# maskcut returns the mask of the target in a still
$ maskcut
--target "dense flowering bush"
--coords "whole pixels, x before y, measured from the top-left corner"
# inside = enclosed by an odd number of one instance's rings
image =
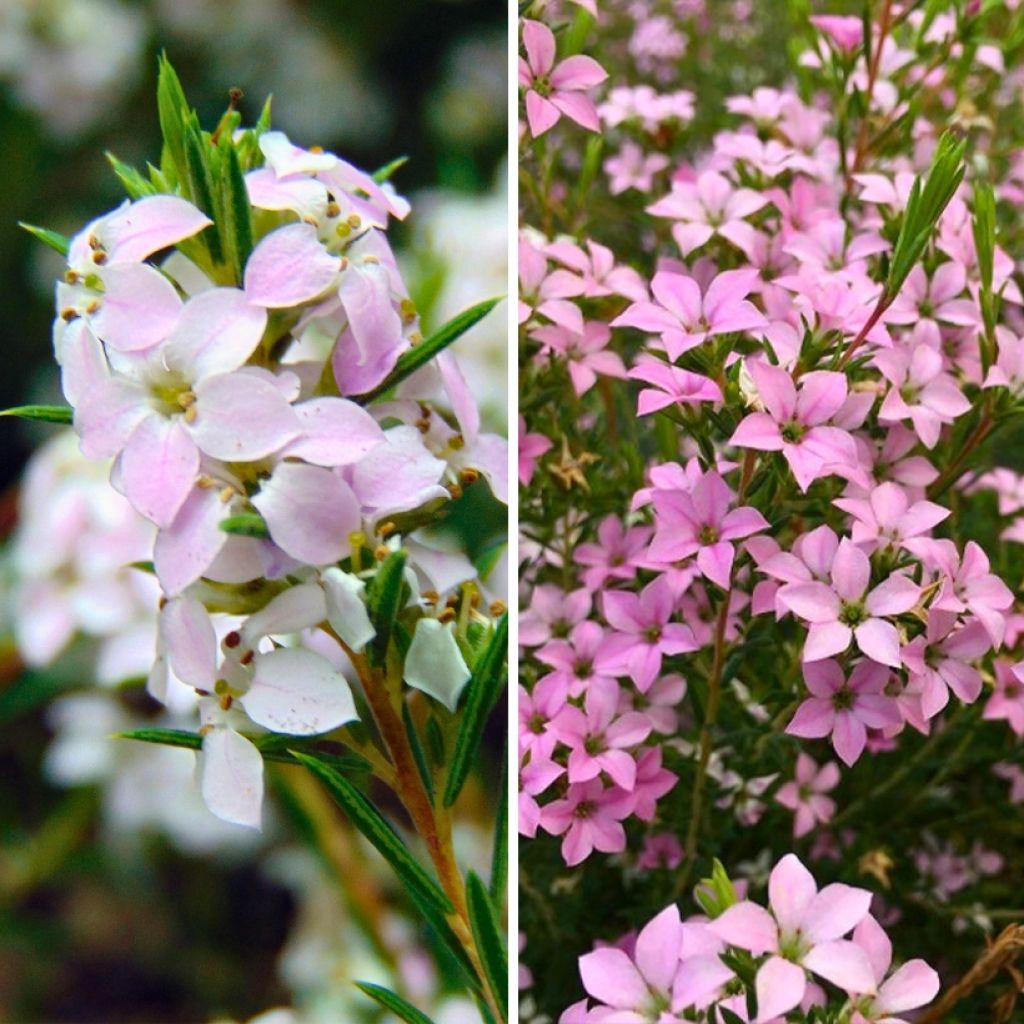
[[[197,790],[214,816],[238,827],[261,828],[266,762],[290,765],[277,782],[299,807],[309,804],[308,769],[394,870],[465,992],[496,1022],[505,1018],[504,955],[498,922],[503,902],[504,816],[488,810],[496,831],[491,886],[457,860],[454,839],[460,793],[480,763],[480,737],[504,685],[506,619],[502,589],[502,503],[507,502],[507,445],[501,436],[483,430],[476,402],[449,346],[493,309],[496,299],[478,303],[425,338],[387,233],[411,208],[387,181],[395,166],[371,176],[321,148],[301,149],[269,124],[269,103],[254,128],[243,128],[235,94],[213,133],[202,130],[168,61],[162,60],[158,96],[164,153],[146,174],[112,160],[129,198],[69,239],[38,227],[29,230],[67,258],[57,289],[53,344],[69,408],[31,406],[11,411],[30,418],[71,422],[82,453],[101,468],[84,468],[61,437],[38,463],[24,496],[17,573],[21,595],[14,614],[27,660],[46,665],[76,635],[94,637],[97,679],[113,685],[144,675],[148,694],[168,710],[123,734],[131,739],[198,751]],[[97,696],[65,700],[55,715],[65,741],[132,724]],[[402,836],[379,808],[376,784],[389,788],[404,809]],[[365,995],[406,1014],[418,1012],[390,988],[368,986]],[[452,529],[468,505],[481,515],[476,533]],[[194,793],[177,755],[167,781]],[[169,806],[161,823],[174,833]]]
[[[1024,653],[1021,644],[1020,459],[1012,444],[1022,406],[1018,91],[1023,24],[1016,4],[877,2],[860,15],[699,0],[671,5],[610,3],[590,12],[563,5],[528,5],[522,20],[521,392],[521,558],[520,814],[526,1013],[579,1022],[871,1022],[1015,1020],[1021,851],[1019,821]],[[789,45],[791,67],[760,82],[721,63],[753,31],[752,55]],[[721,862],[696,894],[704,915],[682,919],[676,902],[716,860]]]

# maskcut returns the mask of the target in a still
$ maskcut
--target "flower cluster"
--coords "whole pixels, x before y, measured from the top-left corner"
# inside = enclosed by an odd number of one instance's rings
[[[775,865],[769,877],[767,906],[738,896],[737,888],[720,869],[696,891],[704,913],[683,919],[673,903],[634,934],[582,956],[578,964],[583,985],[594,1003],[585,1000],[567,1009],[560,1019],[563,1024],[593,1024],[617,1020],[639,1022],[738,1021],[747,1024],[781,1024],[797,1008],[805,1015],[815,1008],[826,1009],[858,1024],[906,1024],[903,1014],[929,1004],[939,990],[939,976],[920,958],[894,965],[892,942],[871,912],[872,892],[835,882],[819,889],[813,876],[795,854],[788,854]]]
[[[165,64],[161,100],[179,106],[180,124],[164,128],[170,162],[147,178],[122,170],[132,198],[87,226],[66,245],[67,269],[57,288],[54,346],[83,453],[112,460],[111,483],[153,528],[131,561],[151,563],[163,595],[148,691],[165,703],[182,684],[200,694],[202,791],[209,808],[226,820],[255,827],[260,821],[263,759],[252,737],[264,731],[307,737],[330,732],[361,717],[352,689],[354,665],[391,625],[367,606],[382,564],[401,560],[404,598],[410,621],[401,677],[453,713],[470,674],[468,630],[489,624],[475,566],[438,531],[447,504],[480,478],[505,501],[506,454],[503,439],[481,431],[477,407],[453,356],[423,334],[386,234],[390,219],[406,217],[410,206],[390,188],[331,153],[300,148],[265,122],[247,131],[231,109],[212,136],[194,127]]]
[[[718,80],[705,50],[686,74],[662,75],[621,50],[621,39],[654,36],[686,66],[689,46],[728,52],[736,24],[712,25],[710,4],[695,3],[666,21],[651,5],[610,5],[589,34],[550,15],[558,46],[586,49],[609,73],[599,149],[571,124],[551,127],[561,145],[524,142],[524,176],[544,186],[524,190],[520,243],[522,408],[520,466],[524,566],[521,755],[523,861],[544,881],[562,856],[584,891],[599,883],[636,910],[635,873],[653,893],[675,871],[677,894],[704,857],[778,859],[780,836],[816,860],[836,860],[840,879],[858,872],[916,891],[920,872],[908,853],[933,814],[948,810],[951,850],[971,848],[953,817],[965,800],[1004,802],[1019,789],[1024,668],[1019,609],[1021,493],[1015,457],[992,440],[1020,428],[1024,303],[1015,261],[1024,233],[1013,183],[1017,141],[990,129],[1008,119],[1013,100],[1001,83],[1000,19],[973,7],[885,5],[866,40],[862,18],[814,17],[798,29],[806,43],[798,65],[713,107]],[[780,1020],[805,998],[800,956],[761,919],[758,941],[730,932],[728,966],[764,998],[747,1007],[741,993],[713,1020]],[[673,976],[649,988],[649,1002],[616,1004],[589,987],[607,976],[603,967],[583,979],[600,1004],[588,1020],[638,1020],[709,1007]],[[538,1006],[555,1011],[559,968],[547,964],[558,934],[541,911],[525,917]],[[896,1019],[903,1009],[862,999],[883,983],[878,968],[839,981],[852,1000],[841,1019]],[[938,902],[936,886],[929,898],[888,893],[878,916],[901,922]],[[965,873],[965,890],[1009,893],[1014,875],[1002,859],[992,872]],[[589,913],[553,882],[547,893],[579,928],[593,928]],[[986,116],[949,125],[950,103],[981,96]],[[655,805],[646,800],[643,766],[653,759],[666,778]],[[868,907],[826,941],[854,944]],[[985,850],[1016,842],[990,814]],[[910,811],[902,841],[880,822]],[[976,765],[992,768],[983,798],[972,782]]]

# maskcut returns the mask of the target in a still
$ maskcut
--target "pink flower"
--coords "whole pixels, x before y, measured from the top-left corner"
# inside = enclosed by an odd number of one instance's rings
[[[548,260],[543,249],[526,237],[521,235],[518,246],[518,265],[519,281],[518,320],[520,324],[526,323],[535,312],[551,321],[577,333],[583,331],[583,318],[579,307],[567,300],[581,295],[585,285],[578,276],[563,268],[550,271]]]
[[[861,18],[853,16],[831,15],[819,15],[810,17],[810,22],[822,32],[828,36],[838,49],[846,53],[852,53],[860,47],[863,39],[863,22]]]
[[[899,1014],[925,1006],[935,998],[940,988],[940,977],[924,960],[916,959],[904,963],[887,978],[892,962],[892,943],[878,923],[869,913],[854,930],[852,939],[868,956],[878,989],[876,995],[854,1000],[855,1009],[851,1024],[908,1024]]]
[[[830,573],[831,585],[819,582],[786,584],[778,593],[779,600],[799,617],[811,623],[803,653],[804,662],[813,662],[844,652],[853,639],[864,654],[875,661],[893,667],[900,667],[900,640],[898,630],[886,617],[902,614],[914,607],[920,597],[920,588],[904,575],[895,573],[868,592],[871,570],[869,557],[845,537],[837,548]]]
[[[730,439],[731,445],[765,451],[782,451],[802,491],[806,491],[814,480],[831,474],[835,465],[847,465],[856,463],[856,449],[848,432],[825,424],[839,412],[847,398],[847,380],[843,374],[829,371],[815,371],[802,376],[799,390],[788,372],[761,360],[749,359],[744,364],[756,387],[758,396],[767,412],[753,412],[743,419]]]
[[[897,728],[902,722],[895,700],[884,693],[890,674],[886,667],[870,661],[862,661],[855,667],[847,680],[840,665],[834,659],[805,664],[803,668],[804,678],[812,695],[801,704],[786,730],[788,734],[806,738],[822,738],[831,735],[833,748],[844,763],[852,767],[865,748],[868,729]]]
[[[720,403],[723,399],[720,388],[709,378],[669,364],[649,354],[642,354],[636,364],[628,373],[629,378],[640,380],[653,386],[641,389],[638,399],[637,415],[643,416],[659,411],[673,405],[696,405],[702,402]]]
[[[839,767],[833,762],[828,762],[819,769],[817,763],[808,755],[801,752],[797,759],[794,780],[783,785],[774,796],[778,803],[794,812],[794,837],[799,838],[811,832],[819,824],[825,824],[835,815],[836,803],[825,795],[836,787],[840,778]]]
[[[661,669],[663,655],[675,655],[696,650],[697,645],[689,626],[670,622],[674,609],[674,598],[668,582],[662,575],[650,583],[638,594],[622,591],[607,591],[603,597],[603,612],[610,625],[618,632],[610,637],[610,649],[618,655],[619,661],[640,689],[646,691],[657,677]]]
[[[526,89],[526,103],[527,119],[532,136],[536,138],[554,126],[563,114],[590,131],[600,132],[600,122],[597,110],[585,91],[598,85],[607,78],[607,73],[596,61],[584,55],[574,55],[556,64],[556,44],[554,34],[545,24],[524,18],[522,34],[527,57],[519,59],[519,85]]]
[[[575,332],[558,325],[537,327],[529,336],[542,343],[542,354],[550,354],[564,358],[568,363],[568,372],[577,396],[584,394],[595,385],[598,374],[622,379],[627,374],[619,354],[605,350],[611,339],[611,330],[608,325],[599,321],[586,321],[581,332]]]
[[[654,493],[656,532],[649,551],[649,558],[659,562],[675,562],[695,555],[698,568],[705,577],[725,590],[729,589],[735,553],[734,542],[769,528],[769,524],[757,510],[749,506],[730,509],[735,495],[719,474],[710,469],[696,481],[689,492],[681,490],[659,490]]]
[[[608,580],[631,580],[635,578],[640,561],[651,535],[651,528],[644,526],[626,527],[616,515],[604,517],[597,529],[598,543],[582,543],[574,550],[576,563],[587,567],[582,574],[583,584],[594,591],[603,588]]]
[[[891,323],[914,325],[916,338],[934,348],[940,348],[942,337],[941,324],[977,328],[982,325],[978,305],[972,299],[958,298],[966,291],[967,276],[965,267],[958,262],[947,262],[938,267],[930,280],[922,266],[915,266],[908,276],[899,294],[887,313],[887,318]]]
[[[973,703],[982,693],[982,680],[978,671],[970,663],[980,658],[991,647],[991,641],[982,623],[975,619],[957,629],[958,615],[932,607],[929,611],[926,633],[916,638],[902,650],[902,658],[909,671],[907,690],[918,696],[921,712],[925,720],[931,719],[947,706],[950,689],[964,703]]]
[[[586,298],[599,298],[615,294],[635,300],[641,300],[647,298],[647,287],[641,275],[631,267],[624,265],[616,266],[614,255],[610,249],[587,238],[586,249],[568,242],[554,242],[546,247],[546,253],[567,267],[579,274],[583,287],[582,295]]]
[[[681,864],[684,854],[682,846],[679,840],[673,833],[665,832],[645,836],[643,849],[637,859],[637,866],[645,870],[663,869],[673,871]]]
[[[731,242],[742,250],[749,244],[753,229],[745,219],[765,206],[769,200],[762,193],[746,188],[736,188],[722,175],[716,171],[705,171],[693,182],[675,181],[669,194],[647,208],[647,212],[655,216],[670,218],[679,222],[672,227],[673,236],[683,255],[687,256],[717,235]]]
[[[711,923],[711,930],[731,945],[757,955],[771,954],[758,970],[755,984],[760,1021],[784,1015],[803,1001],[807,985],[806,971],[812,972],[852,994],[875,994],[876,984],[870,960],[862,947],[844,937],[868,915],[872,893],[835,882],[820,891],[810,873],[794,854],[788,854],[774,867],[769,880],[770,912],[747,900],[733,905]]]
[[[839,498],[833,504],[851,514],[855,519],[851,535],[854,542],[871,550],[881,547],[902,547],[905,540],[927,533],[950,516],[950,511],[929,501],[918,501],[911,504],[905,489],[893,482],[886,482],[872,489],[867,499]]]
[[[538,459],[549,451],[553,446],[553,442],[542,433],[529,433],[524,417],[519,417],[518,475],[520,482],[525,486],[529,484],[535,472]]]
[[[603,676],[613,678],[618,670],[620,658],[609,637],[597,622],[583,621],[574,626],[566,639],[554,639],[535,651],[537,660],[554,668],[572,696],[577,697],[595,680]]]
[[[638,933],[633,955],[612,946],[598,949],[581,957],[578,965],[585,990],[611,1013],[598,1019],[632,1024],[676,1015],[690,1005],[701,1003],[732,977],[732,971],[714,955],[708,955],[680,960],[684,952],[685,931],[677,908],[673,904],[661,912]]]
[[[585,860],[595,849],[604,853],[618,853],[626,848],[626,839],[622,821],[632,813],[635,799],[632,794],[615,786],[606,788],[598,778],[585,783],[570,786],[564,799],[551,802],[542,808],[540,814],[540,826],[550,833],[563,836],[561,849],[563,858],[568,866],[574,866]]]
[[[942,355],[923,341],[912,348],[891,348],[874,354],[874,362],[891,385],[879,410],[878,417],[881,423],[896,423],[909,418],[924,445],[931,450],[938,441],[942,426],[950,423],[971,409],[971,404],[960,390],[952,376],[944,371]]]
[[[625,140],[618,154],[606,160],[603,167],[609,178],[609,190],[612,195],[618,195],[632,188],[645,193],[651,190],[654,177],[669,166],[668,156],[659,153],[645,154],[644,150],[634,142]]]
[[[761,330],[767,326],[767,320],[747,298],[760,278],[756,270],[743,269],[721,273],[714,278],[703,292],[697,280],[687,275],[671,271],[659,271],[652,279],[651,288],[655,301],[635,302],[610,325],[632,327],[659,334],[667,354],[673,360],[712,337],[724,334]]]
[[[586,619],[591,610],[592,598],[587,589],[580,588],[568,593],[553,584],[543,584],[534,588],[528,605],[519,615],[519,643],[524,646],[536,646],[546,643],[554,637],[564,637],[573,626]]]
[[[573,705],[566,705],[551,724],[552,734],[570,749],[568,761],[568,779],[571,784],[586,782],[598,777],[604,771],[619,788],[630,791],[634,788],[636,776],[636,762],[628,750],[639,745],[650,734],[651,726],[646,716],[634,711],[618,714],[620,686],[614,680],[604,679],[590,683],[584,696],[583,710]]]
[[[1000,659],[995,662],[996,679],[994,692],[987,702],[982,717],[987,720],[1006,720],[1010,727],[1017,736],[1024,736],[1024,661],[1011,666],[1006,660]]]

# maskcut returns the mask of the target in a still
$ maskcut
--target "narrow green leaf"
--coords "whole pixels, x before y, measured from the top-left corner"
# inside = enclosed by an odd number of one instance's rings
[[[319,779],[355,826],[389,863],[406,888],[417,893],[443,914],[452,912],[452,905],[437,883],[414,858],[393,828],[359,790],[342,775],[317,757],[292,749],[291,754]]]
[[[201,735],[184,730],[160,728],[141,728],[115,733],[116,738],[196,750],[201,750],[203,739]],[[300,763],[292,751],[283,747],[283,743],[290,742],[294,745],[299,738],[275,734],[248,737],[267,761],[294,765]],[[316,750],[315,757],[333,770],[365,773],[371,770],[371,764],[357,754],[332,754]]]
[[[373,180],[378,184],[382,184],[390,179],[393,175],[396,172],[408,162],[409,158],[406,156],[400,156],[374,171],[372,175]]]
[[[982,290],[991,291],[993,279],[995,240],[995,216],[996,208],[995,195],[991,185],[986,182],[976,182],[974,192],[974,209],[973,232]]]
[[[245,266],[253,247],[252,211],[238,153],[229,136],[225,136],[228,140],[223,157],[221,187],[225,233],[237,282],[241,285]]]
[[[10,416],[37,421],[61,424],[71,424],[73,420],[73,411],[70,407],[49,405],[27,405],[15,407],[0,411],[0,416]]]
[[[213,176],[210,164],[210,158],[214,150],[204,139],[196,121],[192,119],[185,129],[184,138],[186,172],[193,203],[215,223],[203,231],[199,236],[205,243],[214,262],[219,264],[223,259],[223,250],[220,234],[221,227],[217,222],[217,212],[213,194]]]
[[[420,342],[401,356],[392,372],[382,383],[372,390],[355,398],[360,404],[365,404],[385,394],[407,377],[430,361],[487,315],[501,299],[495,298],[476,304],[455,317],[428,338]]]
[[[266,539],[270,536],[268,527],[262,516],[254,512],[249,513],[241,513],[227,517],[219,522],[219,527],[224,533],[262,539]]]
[[[70,240],[65,236],[55,231],[18,221],[18,225],[37,239],[64,256],[68,254],[70,246]]]
[[[507,612],[499,621],[487,647],[474,666],[473,675],[467,688],[467,694],[444,793],[444,803],[447,808],[455,802],[470,772],[489,713],[501,691],[507,650],[508,618]]]
[[[432,774],[428,765],[423,745],[409,709],[408,703],[403,702],[402,709],[403,722],[406,732],[420,776],[432,806],[435,800]]]
[[[496,906],[501,906],[507,897],[508,877],[509,802],[506,798],[507,784],[507,755],[502,761],[502,769],[498,791],[497,810],[494,831],[494,835],[489,893]]]
[[[471,927],[475,943],[478,949],[489,986],[498,1003],[503,1019],[507,1019],[507,994],[508,974],[507,955],[503,938],[503,930],[499,924],[495,909],[484,883],[474,872],[470,871],[467,878],[467,900]]]
[[[373,983],[357,981],[355,985],[365,994],[389,1011],[405,1024],[432,1024],[431,1020],[419,1010],[393,991]]]
[[[164,143],[186,198],[194,198],[189,183],[187,162],[185,153],[184,132],[190,109],[179,79],[166,55],[162,53],[159,60],[157,95],[158,116]]]
[[[369,616],[377,634],[367,647],[371,657],[378,664],[383,662],[396,618],[403,605],[404,573],[406,562],[406,552],[401,549],[390,554],[380,566],[367,588],[367,606]]]
[[[114,172],[131,199],[136,200],[155,194],[157,190],[151,181],[144,176],[136,169],[118,159],[114,154],[107,152],[106,157]]]

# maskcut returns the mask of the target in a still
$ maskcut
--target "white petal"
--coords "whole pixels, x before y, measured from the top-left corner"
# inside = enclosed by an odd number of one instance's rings
[[[422,618],[417,624],[414,636],[405,660],[404,677],[406,683],[443,703],[450,711],[455,712],[460,694],[471,675],[454,638],[454,623],[443,624],[436,619]]]
[[[295,735],[312,735],[327,732],[358,717],[348,682],[326,659],[312,651],[299,648],[282,648],[256,656],[253,683],[242,699],[247,714],[257,723],[275,731]]]
[[[210,811],[222,820],[256,829],[260,829],[263,791],[263,761],[257,747],[232,729],[215,728],[204,739],[200,763],[201,790],[203,799]]]
[[[377,634],[369,618],[365,599],[365,583],[355,575],[346,573],[335,566],[322,572],[321,577],[327,602],[327,619],[339,636],[354,652],[360,652],[367,643]]]

